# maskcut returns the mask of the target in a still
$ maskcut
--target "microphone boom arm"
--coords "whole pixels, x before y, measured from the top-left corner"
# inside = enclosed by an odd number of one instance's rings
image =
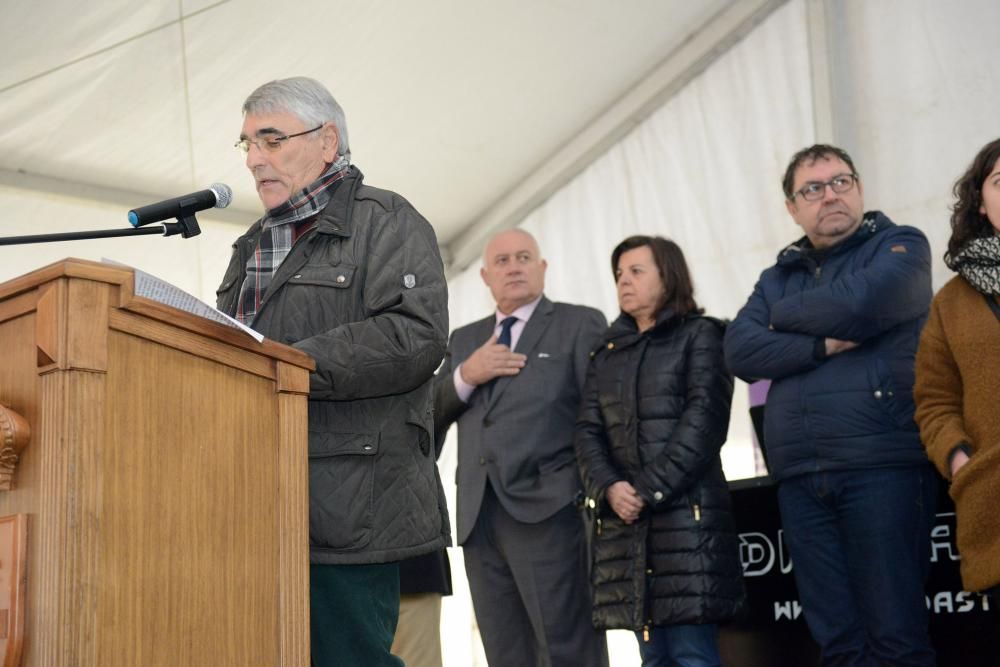
[[[164,236],[170,236],[181,234],[184,239],[201,234],[200,226],[193,214],[177,219],[177,222],[165,223],[161,226],[74,232],[23,236],[0,238],[0,246],[52,242],[95,239],[116,237],[150,235],[156,234]]]

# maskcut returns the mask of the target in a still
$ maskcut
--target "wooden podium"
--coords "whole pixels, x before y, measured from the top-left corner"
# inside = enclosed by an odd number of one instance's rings
[[[259,344],[245,333],[134,295],[132,270],[80,260],[66,260],[0,285],[0,407],[0,468],[14,468],[0,497],[0,664],[55,666],[304,666],[309,664],[308,581],[307,397],[312,360],[302,352],[268,341]]]

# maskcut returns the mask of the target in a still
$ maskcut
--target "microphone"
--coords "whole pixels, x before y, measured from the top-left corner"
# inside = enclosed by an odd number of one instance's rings
[[[144,206],[128,211],[128,218],[133,227],[137,227],[166,220],[187,218],[200,211],[212,208],[226,208],[232,200],[232,190],[228,185],[220,183],[213,183],[208,189]]]

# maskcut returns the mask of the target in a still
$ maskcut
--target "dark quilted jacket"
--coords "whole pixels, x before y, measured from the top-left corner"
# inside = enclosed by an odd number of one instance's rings
[[[309,407],[310,558],[312,563],[386,563],[435,550],[450,544],[450,529],[434,453],[431,379],[444,354],[447,335],[447,289],[434,231],[424,218],[400,195],[363,185],[361,173],[353,166],[320,216],[316,227],[301,237],[276,272],[252,326],[271,339],[294,346],[316,359],[317,369],[311,376]],[[234,314],[247,260],[255,250],[262,227],[259,220],[235,243],[233,257],[217,295],[221,311]]]
[[[726,331],[725,348],[728,365],[741,379],[773,379],[767,398],[765,417],[765,443],[771,475],[776,481],[811,472],[927,464],[914,417],[913,385],[915,352],[932,296],[930,250],[926,237],[917,228],[895,225],[878,211],[868,213],[856,232],[818,258],[803,238],[780,252],[776,265],[763,272],[747,302]],[[827,357],[816,354],[825,337],[858,342],[857,348]]]
[[[577,426],[575,446],[594,522],[592,561],[593,622],[596,627],[638,629],[652,625],[714,623],[730,620],[740,612],[744,602],[741,568],[728,488],[718,453],[726,438],[733,384],[723,362],[722,342],[724,326],[718,320],[697,316],[675,317],[667,310],[650,330],[640,335],[632,318],[623,314],[607,331],[603,347],[594,352]],[[605,491],[614,481],[628,480],[648,504],[637,522],[630,526],[621,521],[606,502]]]

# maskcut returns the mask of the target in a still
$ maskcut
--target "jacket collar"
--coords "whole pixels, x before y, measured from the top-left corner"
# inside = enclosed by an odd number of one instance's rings
[[[645,332],[640,332],[636,322],[632,316],[622,312],[605,333],[604,338],[604,343],[614,342],[616,346],[621,346],[631,344],[637,341],[645,334],[656,335],[671,327],[677,321],[684,318],[668,307],[660,311],[653,326]]]
[[[865,213],[862,222],[854,234],[825,251],[824,256],[830,256],[837,255],[856,247],[864,243],[875,235],[895,225],[889,218],[880,211],[874,210]],[[783,266],[792,266],[811,260],[816,252],[805,235],[780,251],[777,258],[777,264]]]
[[[320,213],[317,223],[316,232],[320,234],[328,234],[347,237],[352,236],[353,226],[351,214],[355,200],[355,194],[363,181],[363,174],[356,166],[350,165],[348,173],[334,192],[330,202]]]

